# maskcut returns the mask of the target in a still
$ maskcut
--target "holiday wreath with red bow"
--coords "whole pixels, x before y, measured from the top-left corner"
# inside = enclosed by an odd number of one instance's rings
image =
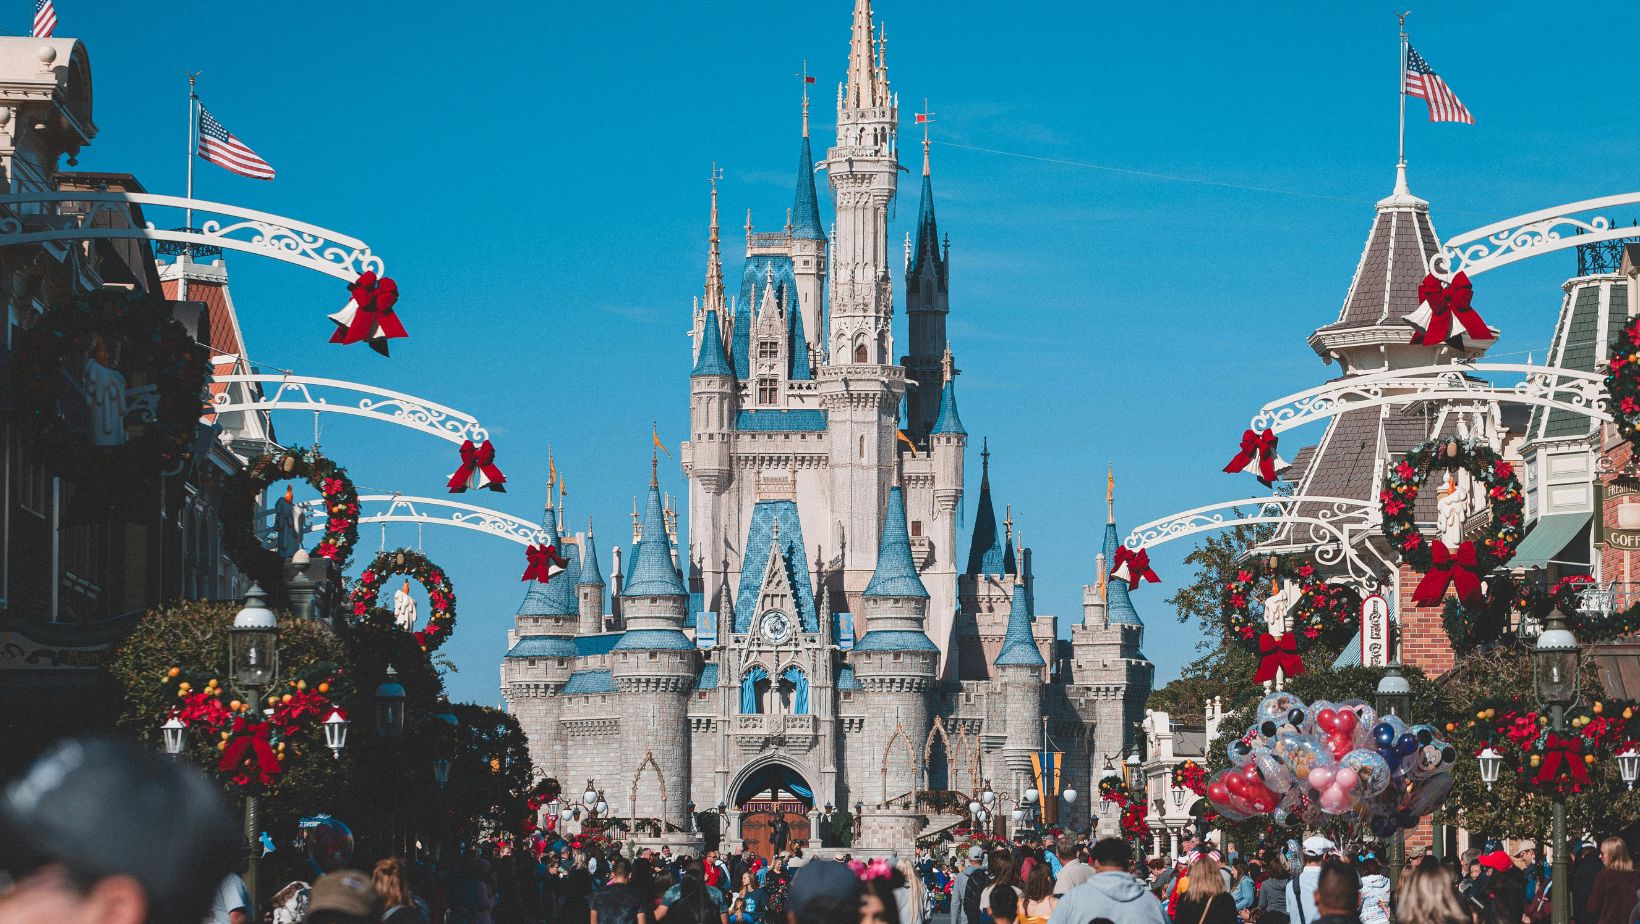
[[[1171,781],[1173,786],[1183,788],[1199,796],[1205,795],[1207,788],[1207,776],[1205,768],[1193,760],[1187,759],[1174,768]]]
[[[282,583],[285,560],[262,544],[258,536],[258,505],[268,486],[280,480],[303,479],[320,492],[324,506],[324,529],[311,555],[329,559],[338,573],[346,567],[358,538],[359,497],[356,489],[344,468],[315,451],[292,447],[281,452],[261,455],[228,480],[219,509],[225,552],[244,575],[268,589]]]
[[[1226,636],[1258,653],[1262,659],[1254,682],[1273,680],[1278,667],[1288,677],[1304,673],[1300,652],[1316,645],[1335,647],[1348,640],[1359,625],[1361,595],[1350,585],[1324,581],[1313,562],[1277,555],[1252,557],[1242,563],[1222,588],[1221,605]],[[1262,617],[1253,613],[1253,604],[1282,584],[1291,584],[1297,591],[1297,598],[1289,610],[1290,626],[1281,636],[1272,635]]]
[[[1640,451],[1640,316],[1630,320],[1609,346],[1608,373],[1605,380],[1609,409],[1619,434],[1635,448]]]
[[[1543,793],[1566,796],[1591,786],[1590,770],[1626,751],[1640,751],[1640,703],[1598,698],[1590,704],[1567,711],[1565,733],[1550,731],[1550,715],[1529,703],[1523,696],[1509,699],[1497,699],[1475,704],[1463,724],[1449,723],[1446,730],[1478,753],[1480,747],[1491,747],[1500,755],[1524,787]]]
[[[1420,605],[1437,605],[1450,587],[1456,590],[1459,599],[1474,604],[1484,599],[1482,577],[1511,560],[1522,537],[1523,493],[1513,467],[1484,442],[1442,437],[1419,444],[1407,452],[1403,460],[1391,465],[1380,492],[1384,535],[1403,561],[1424,575],[1411,597]],[[1485,490],[1491,514],[1488,526],[1479,541],[1465,540],[1450,550],[1440,539],[1429,540],[1419,531],[1416,521],[1416,502],[1424,483],[1435,469],[1464,470]]]
[[[367,622],[379,628],[392,628],[396,626],[394,611],[377,605],[391,575],[403,575],[420,583],[427,595],[430,610],[424,628],[410,630],[422,651],[434,651],[448,638],[454,627],[456,598],[447,574],[419,551],[402,548],[380,553],[352,584],[348,606],[353,620]]]
[[[1129,837],[1150,837],[1150,831],[1147,819],[1148,807],[1144,796],[1136,798],[1117,775],[1102,777],[1098,786],[1098,794],[1101,802],[1109,802],[1117,806],[1121,813],[1120,826],[1123,833]]]

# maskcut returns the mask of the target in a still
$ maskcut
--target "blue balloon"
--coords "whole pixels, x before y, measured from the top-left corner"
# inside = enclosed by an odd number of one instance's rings
[[[1397,750],[1402,757],[1409,755],[1416,751],[1419,746],[1417,739],[1412,733],[1403,733],[1396,743]]]
[[[1378,723],[1373,730],[1373,741],[1379,749],[1387,749],[1393,747],[1396,740],[1396,732],[1393,726],[1387,723]]]

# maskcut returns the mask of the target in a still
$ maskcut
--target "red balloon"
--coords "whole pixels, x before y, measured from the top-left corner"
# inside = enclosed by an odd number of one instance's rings
[[[1320,710],[1316,713],[1315,720],[1316,726],[1324,732],[1333,732],[1339,716],[1335,711],[1329,708]]]
[[[1340,732],[1347,735],[1353,735],[1354,731],[1358,724],[1358,716],[1354,711],[1347,709],[1339,711],[1335,721]]]
[[[1248,788],[1248,784],[1245,778],[1239,774],[1230,774],[1225,777],[1224,782],[1230,793],[1239,796],[1244,796]]]
[[[1229,802],[1230,794],[1227,786],[1221,781],[1215,780],[1208,785],[1207,790],[1207,796],[1213,802],[1220,805],[1227,805]]]
[[[1353,737],[1339,730],[1327,736],[1327,743],[1335,759],[1342,759],[1353,747]]]

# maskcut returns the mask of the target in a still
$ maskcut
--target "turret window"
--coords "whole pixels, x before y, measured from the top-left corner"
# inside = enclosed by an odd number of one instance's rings
[[[857,364],[866,364],[868,361],[868,352],[865,344],[859,344],[855,346],[854,355],[854,362]]]
[[[757,387],[757,402],[761,405],[775,405],[778,401],[778,382],[772,378],[763,378],[758,380]]]
[[[758,360],[774,361],[779,358],[779,346],[777,341],[764,339],[759,341],[758,348]]]
[[[910,535],[913,537],[921,537],[923,534],[923,525],[921,520],[914,520],[910,522]]]

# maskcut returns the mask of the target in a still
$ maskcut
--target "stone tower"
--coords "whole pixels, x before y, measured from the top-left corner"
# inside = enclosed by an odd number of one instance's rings
[[[931,726],[930,699],[940,651],[924,632],[928,594],[912,561],[902,489],[890,487],[876,569],[863,597],[868,631],[853,649],[851,662],[866,701],[864,732],[859,743],[861,754],[847,763],[851,798],[875,805],[907,795],[919,785],[918,772],[923,744]]]
[[[576,586],[578,601],[578,624],[577,633],[584,636],[598,634],[603,631],[604,599],[605,584],[598,559],[592,524],[589,518],[588,527],[581,549],[580,574]]]
[[[569,576],[561,571],[549,583],[532,582],[515,616],[515,626],[509,633],[509,650],[501,665],[501,686],[510,711],[525,728],[556,730],[562,717],[563,699],[558,696],[573,670],[578,613],[569,612],[557,601],[554,584],[562,584]],[[562,749],[554,746],[552,735],[532,735],[529,746],[532,762],[549,775],[562,775],[566,766]],[[560,545],[555,511],[549,504],[544,511],[542,523],[547,545]]]
[[[1013,585],[1008,623],[1001,650],[993,662],[994,674],[993,684],[1002,694],[1005,738],[1002,750],[1003,765],[1009,770],[1011,791],[1018,792],[1031,785],[1031,752],[1041,750],[1043,743],[1043,689],[1046,677],[1046,662],[1037,646],[1033,635],[1025,581],[1016,578]]]
[[[656,474],[656,461],[652,459],[652,475],[639,539],[623,591],[623,606],[626,630],[611,652],[610,667],[614,687],[623,700],[625,746],[622,750],[616,778],[636,780],[638,796],[633,812],[639,817],[655,817],[682,828],[686,822],[690,755],[687,710],[689,696],[695,685],[698,656],[693,643],[682,630],[688,603],[688,592],[672,560],[671,545]],[[644,776],[652,764],[659,778]]]

